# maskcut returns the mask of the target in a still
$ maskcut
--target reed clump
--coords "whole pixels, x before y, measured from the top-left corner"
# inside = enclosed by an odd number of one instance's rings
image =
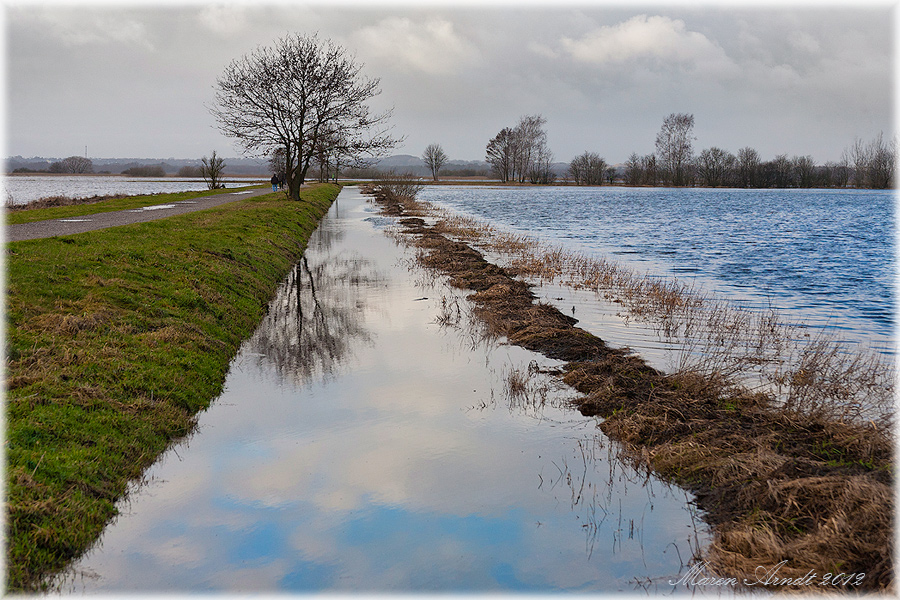
[[[621,444],[627,459],[693,491],[713,528],[714,540],[703,556],[711,572],[753,582],[760,568],[779,568],[780,578],[853,572],[855,584],[832,587],[835,591],[893,590],[893,441],[890,432],[893,365],[864,356],[858,359],[824,337],[797,344],[774,311],[759,315],[697,292],[684,284],[640,276],[607,261],[574,255],[516,235],[495,232],[493,228],[456,216],[445,218],[438,211],[411,198],[398,199],[373,189],[375,200],[387,214],[403,215],[401,231],[418,247],[421,264],[446,274],[454,286],[473,291],[474,310],[489,330],[513,343],[567,362],[562,380],[583,394],[574,404],[585,414],[602,416],[601,430]],[[552,306],[540,303],[518,275],[596,290],[624,304],[635,318],[652,320],[666,336],[687,336],[679,367],[667,375],[626,350],[612,348]],[[466,238],[493,252],[508,252],[505,267],[495,266],[462,240]],[[746,386],[749,369],[767,385]],[[794,583],[778,589],[811,590]],[[522,389],[519,379],[510,382],[511,389]]]

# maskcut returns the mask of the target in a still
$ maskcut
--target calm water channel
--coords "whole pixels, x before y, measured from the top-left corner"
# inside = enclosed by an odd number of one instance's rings
[[[524,392],[508,384],[532,365],[551,367],[557,364],[518,348],[482,341],[463,315],[457,326],[438,325],[438,317],[465,301],[415,267],[410,251],[398,247],[383,231],[387,221],[353,188],[344,191],[311,240],[304,258],[283,284],[263,323],[234,359],[223,395],[200,417],[197,433],[161,457],[93,549],[61,581],[62,593],[178,592],[469,591],[692,592],[669,583],[688,571],[691,554],[706,544],[709,536],[686,492],[626,468],[592,419],[562,407],[570,392],[536,373]]]

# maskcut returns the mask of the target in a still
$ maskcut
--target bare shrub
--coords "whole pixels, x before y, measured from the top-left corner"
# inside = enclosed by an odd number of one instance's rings
[[[390,196],[394,199],[415,199],[418,193],[423,187],[422,179],[410,173],[397,173],[390,171],[379,176],[378,181],[378,186],[382,193]]]

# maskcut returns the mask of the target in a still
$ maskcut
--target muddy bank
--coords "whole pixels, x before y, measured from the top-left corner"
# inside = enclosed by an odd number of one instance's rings
[[[504,337],[510,342],[567,362],[562,379],[584,395],[575,402],[582,414],[603,416],[602,431],[621,444],[635,463],[662,475],[695,493],[708,521],[715,527],[715,540],[705,556],[697,557],[712,575],[751,582],[764,578],[767,589],[834,590],[848,591],[893,589],[893,448],[890,438],[872,426],[803,417],[777,407],[769,396],[749,391],[724,380],[715,380],[688,373],[665,374],[647,365],[640,357],[608,346],[603,340],[576,326],[577,321],[548,305],[537,303],[528,286],[500,267],[487,262],[478,251],[443,234],[440,222],[428,226],[423,209],[413,200],[372,189],[373,197],[385,214],[397,217],[403,236],[420,249],[421,263],[448,276],[455,286],[475,292],[469,298],[493,334]]]

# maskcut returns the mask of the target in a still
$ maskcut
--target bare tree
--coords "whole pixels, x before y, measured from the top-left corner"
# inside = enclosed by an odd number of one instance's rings
[[[440,170],[447,160],[447,156],[439,144],[431,144],[426,147],[422,157],[432,174],[434,181],[437,181]]]
[[[215,105],[210,109],[223,133],[238,140],[245,152],[266,155],[279,146],[284,149],[289,198],[299,201],[299,190],[316,155],[316,148],[329,132],[340,131],[339,146],[332,149],[335,154],[362,166],[395,146],[400,140],[392,137],[387,126],[391,111],[373,115],[367,103],[380,93],[379,79],[368,79],[361,74],[362,66],[342,47],[329,40],[322,41],[315,35],[292,34],[277,40],[272,47],[264,47],[231,62],[218,80]]]
[[[850,178],[850,169],[845,158],[837,162],[831,161],[825,163],[821,170],[822,175],[821,180],[823,186],[830,187],[843,188],[847,186]]]
[[[270,153],[268,162],[270,171],[275,174],[284,175],[287,169],[286,165],[285,152],[283,147],[276,147]]]
[[[753,188],[761,186],[761,160],[757,151],[750,147],[745,147],[738,150],[737,161],[737,172],[738,186],[746,188]]]
[[[556,180],[556,176],[552,169],[553,153],[543,144],[533,151],[527,173],[528,180],[533,184],[549,184]]]
[[[781,188],[785,188],[794,187],[794,174],[791,162],[786,154],[779,154],[771,161],[766,162],[763,166],[765,173],[766,184],[768,187]]]
[[[314,162],[318,171],[318,182],[325,182],[330,180],[332,176],[336,182],[342,163],[343,155],[343,150],[345,142],[339,130],[333,129],[327,129],[320,137],[314,149]]]
[[[569,172],[577,185],[601,185],[606,176],[607,162],[596,153],[586,152],[572,160],[569,166]]]
[[[811,188],[815,184],[816,176],[816,168],[813,157],[809,155],[803,156],[795,156],[791,161],[792,168],[797,186],[803,188]]]
[[[210,158],[202,157],[200,169],[201,175],[210,190],[219,188],[224,186],[221,182],[225,165],[224,159],[218,157],[215,151],[213,151]]]
[[[605,168],[604,172],[604,176],[608,184],[612,185],[615,181],[618,175],[618,172],[616,167],[610,165]]]
[[[845,150],[844,155],[846,159],[851,166],[851,173],[854,185],[859,188],[866,186],[866,176],[869,160],[868,149],[862,140],[857,138],[849,149]]]
[[[78,174],[93,173],[93,164],[90,159],[82,156],[70,156],[60,161],[54,162],[50,165],[49,170],[52,173],[69,173]]]
[[[697,163],[700,178],[702,179],[704,184],[710,187],[717,187],[730,184],[736,161],[735,156],[723,149],[717,147],[713,147],[702,151],[698,158]]]
[[[626,185],[633,186],[638,186],[643,183],[644,175],[641,157],[636,153],[632,153],[625,163],[624,181]]]
[[[666,117],[656,140],[656,150],[667,182],[675,186],[684,186],[689,184],[691,175],[690,170],[693,150],[692,145],[693,140],[692,131],[694,124],[694,118],[692,114],[680,113],[673,113]]]
[[[894,182],[894,171],[896,148],[896,143],[893,139],[890,143],[884,141],[883,134],[879,133],[877,137],[867,146],[867,153],[868,161],[866,169],[866,182],[869,187],[877,189],[884,189],[892,187]]]
[[[515,170],[514,171],[515,137],[513,131],[508,128],[504,128],[493,138],[489,142],[486,148],[486,159],[492,170],[502,182],[507,182],[514,178]]]
[[[660,170],[659,163],[655,154],[651,153],[642,157],[641,161],[642,169],[642,185],[653,186],[659,185],[660,179]]]
[[[487,144],[486,159],[492,169],[503,181],[517,180],[523,182],[529,179],[535,181],[546,182],[554,177],[551,169],[552,153],[547,146],[546,133],[543,128],[547,120],[539,115],[522,116],[515,129],[505,128]]]
[[[547,120],[540,115],[528,115],[522,117],[514,130],[515,143],[514,166],[516,175],[522,183],[528,178],[534,179],[533,175],[537,172],[544,174],[549,173],[549,166],[548,155],[552,160],[552,154],[547,147],[545,130],[543,128]],[[543,175],[539,175],[538,179],[544,179]]]

